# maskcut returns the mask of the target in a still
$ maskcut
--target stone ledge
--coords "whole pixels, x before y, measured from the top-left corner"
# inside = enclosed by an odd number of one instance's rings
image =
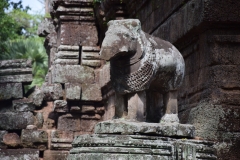
[[[3,160],[7,160],[12,159],[10,160],[17,159],[22,160],[24,159],[39,160],[39,151],[36,149],[3,149],[1,150],[0,151],[0,159]]]
[[[169,124],[153,123],[139,122],[135,122],[119,120],[108,120],[110,121],[106,121],[98,123],[95,127],[95,133],[98,134],[125,134],[132,135],[136,134],[157,135],[165,136],[178,137],[189,137],[193,138],[195,135],[195,128],[193,125],[185,124],[173,123]]]
[[[73,149],[70,150],[70,155],[68,156],[68,160],[77,159],[93,159],[104,160],[109,159],[114,160],[121,159],[125,160],[148,159],[190,159],[216,159],[214,146],[213,148],[214,143],[206,141],[193,140],[187,139],[177,139],[173,138],[156,136],[138,135],[115,135],[103,134],[101,135],[95,134],[91,135],[83,135],[75,137],[73,144]]]

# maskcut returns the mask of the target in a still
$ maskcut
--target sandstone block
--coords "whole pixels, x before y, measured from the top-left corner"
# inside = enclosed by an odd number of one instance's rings
[[[91,114],[89,115],[81,115],[81,118],[84,119],[98,120],[102,119],[101,118],[101,115],[97,114]]]
[[[79,51],[79,46],[78,45],[74,46],[70,45],[61,45],[58,47],[58,51]]]
[[[37,126],[35,125],[29,125],[25,128],[27,129],[32,130],[37,130]]]
[[[110,83],[110,63],[106,63],[108,64],[105,64],[99,72],[99,81],[100,87],[106,86],[106,85]]]
[[[36,130],[23,129],[22,132],[21,136],[21,140],[23,144],[24,147],[38,148],[40,150],[45,150],[47,149],[48,139],[48,135],[46,131]]]
[[[58,53],[56,54],[54,63],[57,64],[65,64],[74,65],[78,65],[79,63],[79,52],[78,50],[76,51],[58,51]]]
[[[37,34],[42,37],[45,37],[49,34],[55,32],[55,28],[53,24],[52,20],[51,20],[47,18],[46,18],[42,20],[38,27],[38,29]]]
[[[110,121],[99,122],[95,127],[95,133],[97,134],[110,133],[114,133],[129,134],[129,135],[137,133],[142,134],[148,134],[155,135],[168,136],[187,137],[192,137],[192,139],[195,135],[195,127],[192,125],[187,124],[171,123],[161,124],[163,123],[148,123],[144,122],[138,123],[140,122],[135,122],[119,120],[108,120]]]
[[[99,55],[100,49],[99,47],[85,46],[82,47],[81,58],[82,58],[81,60],[81,64],[86,66],[97,67],[101,66],[101,59]]]
[[[101,60],[82,60],[81,63],[83,66],[96,67],[100,67],[101,65]]]
[[[49,160],[60,160],[67,159],[67,157],[69,153],[69,151],[60,151],[46,150],[45,152],[44,150],[44,155],[43,159],[46,160],[44,159]]]
[[[32,67],[32,63],[31,60],[23,59],[17,59],[13,60],[4,60],[0,61],[0,69],[13,68],[30,68]]]
[[[89,83],[93,83],[94,81],[94,70],[91,68],[85,66],[75,65],[62,65],[56,64],[58,65],[54,65],[52,72],[52,79],[53,83]]]
[[[17,83],[19,82],[29,84],[32,82],[32,70],[31,68],[27,68],[21,69],[23,68],[18,68],[16,69],[6,69],[0,70],[0,83],[5,83],[10,82]]]
[[[138,159],[140,160],[151,159],[156,160],[179,159],[187,159],[190,157],[194,159],[217,159],[216,154],[214,147],[214,143],[206,141],[203,141],[188,139],[181,140],[181,139],[161,137],[157,136],[137,135],[124,135],[94,134],[92,135],[84,135],[78,136],[74,139],[73,146],[68,157],[69,160],[80,159],[90,159],[109,160],[113,159],[134,160]]]
[[[72,146],[71,144],[73,140],[73,132],[71,131],[65,131],[53,130],[51,133],[51,149],[58,150],[58,149],[61,150],[69,150]]]
[[[65,114],[67,115],[63,115],[58,118],[58,123],[57,128],[58,130],[69,131],[79,131],[81,130],[80,125],[80,117],[79,115],[69,114]]]
[[[63,92],[61,84],[57,83],[51,84],[44,83],[41,88],[42,92],[44,95],[44,100],[58,100],[63,98]]]
[[[81,113],[94,113],[95,109],[95,107],[93,106],[89,106],[91,105],[87,106],[89,105],[82,105],[81,109]]]
[[[39,151],[36,149],[4,149],[0,150],[0,159],[5,160],[28,160],[26,159],[33,160],[39,160]]]
[[[93,132],[94,130],[95,125],[99,122],[96,120],[88,120],[82,119],[81,122],[81,131],[88,132]]]
[[[51,142],[61,142],[65,143],[66,142],[70,143],[72,142],[74,137],[73,136],[73,132],[71,131],[64,131],[56,130],[52,130],[51,133]]]
[[[3,143],[9,147],[19,147],[21,145],[21,141],[19,136],[15,133],[6,133],[5,135],[4,133],[3,139]]]
[[[7,147],[3,142],[3,136],[8,133],[6,130],[0,130],[0,149],[7,148]]]
[[[12,98],[16,99],[19,98],[23,98],[23,93],[22,84],[20,83],[0,83],[0,100],[7,100]]]
[[[81,90],[81,85],[79,84],[66,83],[65,86],[65,91],[67,100],[80,100]]]
[[[34,123],[34,117],[32,113],[30,112],[7,112],[3,113],[0,113],[0,129],[8,130],[19,129],[24,129],[29,125],[33,125]]]
[[[98,42],[97,29],[95,25],[94,27],[94,21],[91,26],[83,24],[82,25],[76,24],[62,24],[61,27],[60,44],[63,45],[72,45],[91,46],[95,46]],[[83,9],[85,9],[84,7]]]
[[[32,103],[38,107],[40,107],[41,106],[43,101],[44,95],[40,88],[36,87],[35,86],[33,93],[32,93],[27,97],[34,102]]]
[[[38,128],[42,128],[43,126],[44,119],[43,116],[43,112],[35,112],[34,114],[35,118],[34,125],[38,126],[36,127]]]
[[[100,86],[97,84],[86,84],[82,85],[82,95],[81,100],[84,101],[101,101],[102,99],[102,95]]]
[[[67,65],[78,65],[79,64],[79,60],[77,59],[56,59],[54,62],[54,64]]]
[[[54,102],[54,110],[53,108],[54,112],[68,112],[69,109],[68,108],[67,101],[63,100],[57,100],[55,101]]]
[[[78,106],[71,106],[70,108],[70,112],[77,113],[81,113],[81,108]]]
[[[77,50],[78,51],[73,52],[75,51],[58,51],[58,53],[56,55],[56,59],[79,59],[79,51]]]
[[[35,106],[31,100],[29,99],[21,99],[19,100],[14,100],[12,101],[13,107],[14,110],[17,111],[24,112],[29,111],[33,111],[35,110]]]

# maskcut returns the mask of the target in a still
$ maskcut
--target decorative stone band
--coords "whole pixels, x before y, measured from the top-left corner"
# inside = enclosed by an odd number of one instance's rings
[[[123,83],[122,86],[125,86],[121,89],[124,91],[119,91],[118,89],[118,92],[135,91],[140,91],[148,88],[149,83],[151,82],[154,72],[154,68],[152,64],[149,61],[145,61],[143,65],[138,71],[131,73],[127,75],[123,75],[119,72],[115,73],[113,72],[111,73],[115,75],[111,77],[114,77],[113,84],[115,80],[116,81],[119,83]]]
[[[164,137],[160,137],[139,135],[111,135],[106,134],[102,135],[85,135],[76,137],[73,143],[73,149],[71,149],[67,160],[83,159],[112,160],[116,160],[120,159],[125,160],[139,160],[152,159],[150,160],[169,159],[216,159],[215,153],[215,149],[213,147],[213,143],[205,141],[194,140],[180,139],[176,139]]]
[[[127,134],[131,135],[138,134],[163,136],[174,137],[184,138],[185,137],[193,138],[195,135],[195,128],[194,126],[189,124],[171,123],[155,123],[135,122],[123,120],[108,120],[110,121],[99,122],[95,127],[95,133],[98,134]]]

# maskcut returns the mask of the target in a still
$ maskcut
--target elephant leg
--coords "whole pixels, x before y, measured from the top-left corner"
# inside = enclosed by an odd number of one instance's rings
[[[124,118],[124,113],[126,106],[124,98],[124,95],[121,95],[116,93],[115,96],[115,117],[114,115],[113,119]]]
[[[146,93],[145,91],[141,91],[139,92],[128,94],[128,112],[127,119],[136,121],[145,122],[146,120]]]
[[[178,109],[177,94],[177,90],[172,90],[168,92],[163,95],[163,99],[165,110],[165,114],[161,119],[160,123],[170,123],[177,122],[177,123],[179,122],[178,115]]]

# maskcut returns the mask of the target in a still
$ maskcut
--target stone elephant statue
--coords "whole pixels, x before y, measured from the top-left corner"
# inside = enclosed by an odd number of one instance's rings
[[[108,23],[108,29],[102,44],[100,54],[102,58],[110,62],[110,72],[112,84],[116,94],[116,101],[115,118],[121,118],[140,121],[145,121],[146,115],[146,108],[149,106],[146,103],[146,91],[149,90],[155,91],[163,94],[163,101],[165,109],[165,115],[161,118],[161,122],[170,123],[175,122],[179,122],[178,116],[177,89],[181,84],[183,80],[185,69],[185,65],[184,60],[180,52],[170,43],[159,38],[154,37],[146,33],[141,30],[141,22],[137,19],[126,19],[124,20],[113,20]]]

